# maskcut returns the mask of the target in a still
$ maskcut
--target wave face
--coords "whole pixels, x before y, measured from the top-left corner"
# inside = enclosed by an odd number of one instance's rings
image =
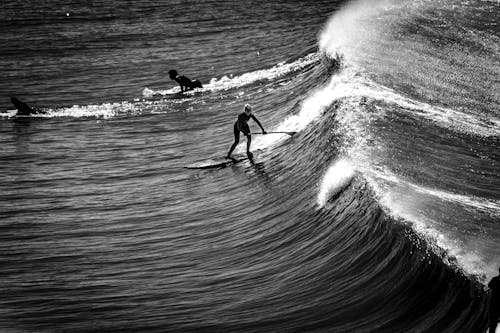
[[[500,124],[498,86],[498,3],[486,1],[399,1],[311,2],[255,1],[241,3],[216,0],[193,7],[189,2],[149,1],[129,5],[45,2],[31,6],[10,0],[3,5],[0,38],[5,45],[0,63],[7,73],[1,78],[0,152],[0,329],[9,332],[485,332],[487,324],[487,284],[500,266],[500,179]],[[207,158],[226,155],[233,140],[232,125],[246,103],[250,103],[267,131],[298,132],[292,136],[285,134],[253,135],[254,162],[245,161],[227,168],[193,171],[183,167]],[[171,68],[203,82],[205,88],[181,95],[165,74]],[[7,102],[12,94],[46,111],[38,117],[17,117]],[[242,143],[235,152],[245,152]]]

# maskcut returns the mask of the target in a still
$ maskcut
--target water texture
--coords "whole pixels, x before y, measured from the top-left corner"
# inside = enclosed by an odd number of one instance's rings
[[[486,332],[487,323],[487,282],[496,275],[500,261],[500,115],[499,4],[495,1],[222,1],[56,1],[24,2],[5,0],[0,5],[0,285],[0,331],[15,332]],[[254,162],[246,161],[224,168],[191,171],[184,166],[226,154],[233,141],[233,122],[248,102],[267,131],[293,131],[297,134],[253,135]],[[205,88],[180,96],[178,86],[167,77],[169,68],[202,82]],[[14,96],[46,112],[38,117],[18,117],[8,98]],[[237,153],[245,150],[243,137]]]

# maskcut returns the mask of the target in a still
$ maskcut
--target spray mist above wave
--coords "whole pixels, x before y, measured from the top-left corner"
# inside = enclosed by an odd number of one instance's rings
[[[338,54],[342,54],[346,56],[347,60],[350,62],[358,56],[356,48],[364,44],[369,40],[377,40],[382,32],[379,26],[373,18],[392,7],[395,1],[389,0],[361,0],[349,2],[331,17],[320,35],[319,44],[320,50],[331,56]],[[371,23],[367,27],[367,21]]]
[[[319,46],[321,51],[332,57],[342,54],[345,59],[345,65],[357,71],[361,74],[367,72],[359,63],[366,64],[366,58],[370,58],[375,65],[389,56],[399,57],[401,54],[387,54],[382,44],[388,48],[398,46],[394,44],[391,29],[404,20],[409,20],[413,16],[421,15],[426,10],[435,5],[432,1],[411,2],[387,0],[372,1],[366,0],[361,0],[348,3],[331,17],[320,35]],[[381,100],[397,104],[441,126],[464,133],[482,136],[500,136],[500,118],[479,116],[474,109],[456,110],[449,108],[432,105],[409,98],[398,92],[366,79],[363,85],[354,88],[362,94]],[[372,74],[362,74],[367,77]]]

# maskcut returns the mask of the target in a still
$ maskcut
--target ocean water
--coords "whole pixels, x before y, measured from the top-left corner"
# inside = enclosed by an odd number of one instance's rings
[[[500,57],[500,2],[480,0],[358,1],[83,1],[64,0],[31,2],[4,0],[0,5],[0,267],[0,332],[486,332],[489,282],[500,266]],[[245,161],[229,167],[204,170],[185,169],[188,164],[225,155],[233,141],[232,124],[248,102],[267,131],[295,131],[296,135],[277,134],[253,135],[254,162]],[[170,68],[202,82],[205,88],[182,95],[167,73]],[[12,95],[46,112],[38,117],[17,117],[9,99]],[[245,150],[243,138],[237,152]]]

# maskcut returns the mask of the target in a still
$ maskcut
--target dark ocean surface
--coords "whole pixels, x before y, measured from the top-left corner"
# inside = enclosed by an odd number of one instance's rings
[[[498,1],[273,1],[173,1],[1,1],[0,12],[0,332],[486,332],[489,282],[500,265],[500,5]],[[295,131],[293,137],[285,134],[253,135],[254,162],[245,161],[225,168],[192,171],[184,166],[215,157],[225,156],[233,140],[233,122],[248,102],[267,131]],[[180,96],[178,85],[167,77],[170,69],[202,82],[205,88]],[[46,112],[39,117],[18,117],[9,100],[12,95]],[[235,153],[244,152],[244,137]],[[252,131],[259,132],[258,126],[250,121]]]

